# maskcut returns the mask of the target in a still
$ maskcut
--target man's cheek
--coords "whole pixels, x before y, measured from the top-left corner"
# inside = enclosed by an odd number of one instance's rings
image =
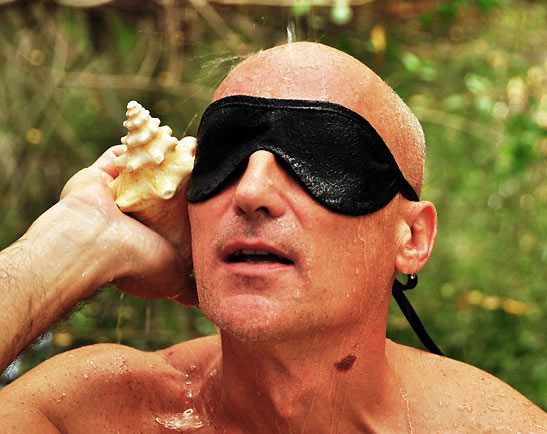
[[[213,259],[211,254],[207,248],[207,242],[198,237],[193,237],[192,244],[192,252],[194,264],[194,270],[196,275],[196,279],[200,279],[203,275],[203,274],[211,271],[210,269],[213,263]]]
[[[194,261],[197,255],[198,257],[202,252],[201,246],[203,246],[206,242],[205,238],[207,233],[206,226],[206,217],[202,216],[203,213],[201,213],[196,205],[190,204],[188,209],[189,215],[191,232],[192,250],[194,256]]]
[[[208,263],[211,263],[211,254],[209,251],[212,243],[206,239],[206,232],[203,231],[199,224],[192,226],[192,254],[195,274],[197,282],[199,283],[199,279],[206,269]]]

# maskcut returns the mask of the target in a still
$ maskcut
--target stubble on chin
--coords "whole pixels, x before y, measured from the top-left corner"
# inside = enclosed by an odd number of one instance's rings
[[[221,294],[214,282],[202,281],[200,285],[200,308],[206,317],[221,330],[235,339],[245,342],[258,342],[266,340],[271,333],[272,320],[278,315],[268,308],[268,300],[258,295],[253,296],[249,294],[244,293],[236,295],[225,295]],[[253,283],[256,286],[256,277]]]

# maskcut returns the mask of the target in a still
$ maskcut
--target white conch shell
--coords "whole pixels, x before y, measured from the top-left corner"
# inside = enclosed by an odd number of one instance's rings
[[[186,138],[180,141],[172,135],[172,129],[167,126],[160,126],[160,119],[150,117],[150,112],[136,101],[130,101],[127,106],[127,119],[123,124],[128,130],[128,134],[120,139],[127,147],[127,151],[115,159],[115,164],[121,174],[109,185],[116,195],[116,202],[122,211],[127,212],[139,211],[158,203],[159,200],[168,200],[174,197],[175,193],[182,188],[186,187],[194,162],[195,146],[195,138]]]
[[[127,120],[123,123],[129,133],[121,139],[126,146],[126,151],[114,160],[120,174],[108,185],[115,195],[115,200],[120,210],[127,213],[165,238],[175,247],[182,261],[179,268],[185,277],[181,280],[182,289],[177,288],[174,294],[169,294],[170,288],[162,288],[162,295],[185,305],[197,304],[197,296],[195,282],[191,276],[192,269],[191,234],[185,192],[194,163],[196,139],[192,137],[187,137],[179,141],[172,134],[172,130],[167,126],[160,126],[160,120],[150,117],[149,112],[136,102],[132,100],[127,107]],[[134,282],[127,286],[122,282],[118,282],[122,290],[137,294],[147,294],[148,288],[143,288]]]

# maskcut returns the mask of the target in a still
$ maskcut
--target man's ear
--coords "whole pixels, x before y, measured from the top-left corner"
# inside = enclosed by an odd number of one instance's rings
[[[431,254],[437,233],[437,217],[436,210],[433,204],[427,201],[413,202],[406,202],[401,205],[405,208],[402,212],[403,220],[400,227],[400,242],[395,261],[396,270],[405,274],[410,274],[418,272],[427,262]]]

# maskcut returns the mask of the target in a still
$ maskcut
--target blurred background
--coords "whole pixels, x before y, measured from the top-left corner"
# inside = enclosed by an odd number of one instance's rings
[[[547,7],[544,1],[496,0],[397,1],[393,0],[178,0],[135,1],[81,0],[35,1],[0,0],[0,248],[6,247],[22,235],[36,217],[56,202],[63,185],[74,172],[92,163],[107,147],[121,142],[127,102],[135,98],[172,129],[176,137],[193,134],[216,86],[236,63],[253,52],[292,40],[318,41],[339,48],[370,66],[399,93],[421,120],[429,145],[423,198],[435,202],[439,215],[439,235],[432,259],[420,275],[420,285],[408,295],[433,338],[447,355],[497,375],[547,411],[547,212]],[[125,296],[109,285],[49,331],[0,377],[3,385],[55,353],[96,342],[118,342],[151,351],[198,336],[217,332],[197,309],[186,309],[165,300],[146,301]],[[422,348],[397,307],[393,306],[388,325],[388,336],[397,342]]]

